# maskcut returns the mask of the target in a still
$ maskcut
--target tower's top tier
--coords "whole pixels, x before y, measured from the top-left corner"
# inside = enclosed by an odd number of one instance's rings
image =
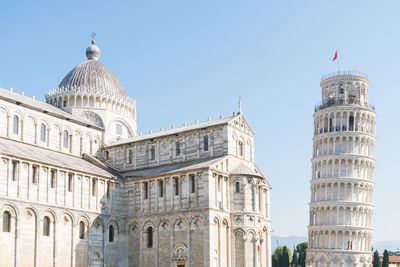
[[[334,72],[326,74],[327,75],[322,76],[321,81],[322,82],[331,78],[346,76],[352,77],[350,76],[359,77],[369,80],[369,76],[365,73],[360,72],[356,71],[337,71],[339,72]]]
[[[370,82],[367,75],[362,73],[351,71],[339,71],[324,76],[321,81],[320,85],[322,89],[322,102],[316,106],[315,111],[335,106],[357,105],[373,109],[375,107],[368,105],[368,91]]]

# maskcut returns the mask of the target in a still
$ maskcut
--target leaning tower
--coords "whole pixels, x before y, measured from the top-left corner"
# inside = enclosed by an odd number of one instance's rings
[[[322,91],[322,103],[316,106],[314,116],[314,128],[310,209],[310,218],[308,230],[309,246],[307,253],[307,266],[312,267],[368,267],[372,265],[372,219],[373,211],[374,171],[375,161],[374,156],[376,111],[368,102],[368,92],[370,82],[366,74],[341,71],[324,76],[320,84]]]

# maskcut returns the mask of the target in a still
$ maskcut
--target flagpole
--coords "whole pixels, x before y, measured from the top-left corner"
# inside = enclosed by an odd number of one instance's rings
[[[339,61],[338,54],[338,49],[337,51],[336,49],[335,54],[333,58],[333,61],[337,60],[335,61],[337,61],[338,73],[339,75],[340,73]]]
[[[340,74],[339,60],[339,56],[337,59],[338,75],[339,74]],[[337,49],[336,51],[338,51]]]

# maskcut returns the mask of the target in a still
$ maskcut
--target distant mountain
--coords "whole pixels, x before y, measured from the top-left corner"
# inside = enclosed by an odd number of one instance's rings
[[[292,251],[294,246],[295,246],[300,243],[309,241],[307,237],[299,236],[292,236],[284,237],[276,236],[272,235],[271,239],[271,243],[272,251],[273,253],[278,246],[278,242],[279,244],[279,246],[286,246]]]
[[[374,251],[377,250],[382,254],[384,253],[382,252],[386,249],[390,251],[395,252],[400,250],[400,240],[394,240],[390,241],[383,241],[374,243],[373,246]]]

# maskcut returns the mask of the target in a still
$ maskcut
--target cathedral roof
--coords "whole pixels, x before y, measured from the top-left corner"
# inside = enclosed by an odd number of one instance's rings
[[[241,164],[230,173],[233,175],[247,175],[263,177],[263,175],[255,168],[251,168],[248,166],[244,164]]]
[[[72,170],[77,171],[91,175],[98,175],[103,177],[114,178],[116,177],[115,173],[109,171],[105,169],[95,165],[79,157],[73,156],[59,152],[50,150],[32,145],[11,140],[10,139],[0,138],[0,154],[8,155],[41,163],[48,164]]]
[[[196,123],[192,125],[182,126],[184,127],[175,128],[167,130],[164,130],[160,132],[152,133],[144,135],[140,135],[120,140],[115,140],[107,144],[106,147],[118,146],[119,145],[151,139],[168,136],[191,131],[221,125],[228,124],[232,119],[236,118],[236,115],[231,117],[219,119],[214,121],[209,121],[200,123]]]
[[[75,116],[65,111],[54,106],[27,96],[20,94],[1,88],[0,89],[0,99],[11,103],[15,103],[18,105],[34,110],[48,114],[52,116],[68,120],[81,125],[89,126],[95,128],[101,129],[103,128],[95,124],[91,121],[86,119]]]
[[[78,90],[88,90],[96,92],[97,95],[101,95],[112,96],[118,98],[123,97],[127,97],[127,95],[119,80],[103,65],[98,60],[100,53],[100,49],[95,44],[94,39],[86,51],[87,60],[83,62],[70,71],[61,82],[58,87],[62,89],[67,90],[74,94]]]
[[[227,158],[226,156],[218,157],[208,158],[171,164],[163,166],[159,166],[151,168],[147,168],[138,170],[129,171],[124,173],[123,176],[127,178],[132,178],[153,177],[165,175],[170,175],[175,173],[191,171],[203,169],[207,169],[212,167],[216,164]]]
[[[253,166],[251,167],[246,164],[242,163],[232,171],[231,170],[230,175],[238,176],[241,175],[246,176],[250,176],[264,178],[265,183],[267,184],[270,189],[272,188],[270,184],[260,170],[255,163],[251,164]]]

